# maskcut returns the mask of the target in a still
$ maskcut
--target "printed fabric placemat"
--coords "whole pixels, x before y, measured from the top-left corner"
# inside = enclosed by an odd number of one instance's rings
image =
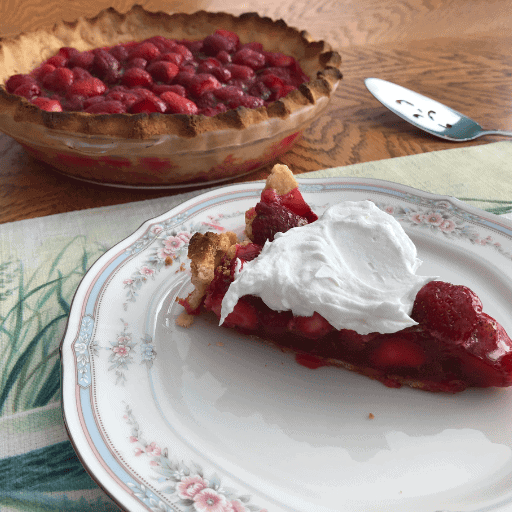
[[[119,510],[83,469],[68,439],[62,417],[60,401],[60,371],[59,348],[74,291],[90,265],[108,249],[131,234],[145,221],[166,212],[184,201],[201,193],[197,191],[176,196],[38,218],[0,225],[0,511],[111,511]],[[450,195],[490,212],[512,218],[512,143],[508,141],[341,167],[305,174],[299,178],[313,178],[339,176],[381,179],[407,185],[436,194]]]

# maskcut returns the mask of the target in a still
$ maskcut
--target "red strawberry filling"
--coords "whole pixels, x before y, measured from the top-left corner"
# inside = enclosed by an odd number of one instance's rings
[[[293,57],[276,52],[265,51],[262,44],[254,42],[242,45],[237,34],[226,30],[219,29],[201,41],[173,40],[158,36],[139,42],[131,42],[82,52],[66,46],[27,75],[12,75],[4,84],[8,92],[24,97],[44,110],[83,111],[96,114],[156,112],[172,114],[201,114],[209,116],[239,107],[254,108],[265,106],[285,96],[304,82],[309,80]],[[96,96],[101,99],[87,106],[84,100]],[[141,87],[153,93],[155,98],[140,94]],[[111,96],[122,85],[125,95]],[[177,99],[176,95],[182,96],[184,100]]]
[[[230,315],[226,317],[223,325],[270,340],[282,347],[290,349],[297,354],[297,361],[311,368],[342,362],[346,366],[381,382],[390,387],[399,387],[404,383],[429,391],[458,392],[472,386],[484,387],[512,385],[512,341],[498,322],[482,312],[482,301],[468,288],[434,280],[426,285],[417,294],[411,316],[419,324],[392,334],[372,333],[364,336],[350,330],[335,330],[318,312],[310,317],[293,316],[289,311],[274,311],[268,308],[259,297],[247,295],[241,298]],[[317,218],[296,188],[281,196],[271,189],[264,190],[260,202],[245,214],[251,222],[253,243],[237,245],[234,256],[226,256],[216,270],[203,301],[203,308],[212,312],[220,318],[223,297],[234,278],[236,266],[251,260],[258,256],[266,240],[272,240],[277,232],[314,222]]]

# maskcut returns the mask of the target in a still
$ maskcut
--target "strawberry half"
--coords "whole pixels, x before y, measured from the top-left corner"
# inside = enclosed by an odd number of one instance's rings
[[[41,90],[39,86],[35,83],[29,84],[31,83],[27,83],[22,85],[15,89],[14,94],[20,96],[24,97],[27,99],[31,100],[37,97],[41,94]]]
[[[253,242],[260,245],[264,245],[266,241],[273,241],[276,233],[285,232],[292,228],[308,224],[308,220],[300,216],[278,203],[267,203],[260,201],[255,208],[256,216],[252,223],[252,236]]]
[[[160,51],[156,45],[151,42],[146,41],[140,43],[129,51],[129,59],[136,58],[142,58],[149,62],[150,61],[160,56]]]
[[[243,330],[252,331],[257,329],[259,322],[258,311],[249,301],[246,297],[242,297],[238,301],[233,310],[224,320],[224,325],[227,327],[236,327]]]
[[[73,71],[67,68],[59,67],[53,71],[45,76],[42,80],[43,87],[52,91],[60,92],[64,92],[70,87],[74,80],[74,75]]]
[[[146,71],[140,68],[134,67],[126,70],[124,74],[121,79],[121,83],[129,87],[148,87],[152,85],[153,81],[152,76]]]
[[[94,58],[92,66],[92,72],[106,83],[109,84],[114,84],[120,79],[120,63],[112,54],[105,50],[100,48],[100,49],[93,50]]]
[[[178,74],[179,70],[178,66],[172,62],[164,61],[155,61],[148,65],[147,71],[152,77],[154,81],[158,81],[168,83]]]
[[[176,93],[171,91],[161,93],[160,98],[166,103],[166,113],[180,114],[193,115],[200,113],[199,112],[197,105],[192,101]]]
[[[217,32],[213,34],[208,36],[204,39],[202,49],[205,54],[211,56],[216,56],[219,52],[224,51],[228,53],[232,53],[236,50],[238,45],[236,40],[221,32],[217,31]]]
[[[234,64],[236,64],[250,67],[254,70],[262,69],[265,65],[265,57],[261,52],[255,51],[248,47],[244,47],[233,55],[232,60]]]
[[[298,188],[296,188],[281,197],[282,204],[289,209],[298,215],[306,218],[310,223],[316,221],[318,217],[311,209],[309,205],[307,204]]]
[[[210,92],[221,87],[220,83],[213,75],[206,73],[195,75],[190,80],[188,89],[194,97],[198,97],[208,92]]]
[[[87,79],[75,81],[68,89],[66,94],[68,97],[77,96],[82,96],[86,98],[103,94],[107,89],[106,85],[99,79],[95,77],[92,77]]]
[[[23,85],[27,85],[36,84],[35,80],[32,76],[28,75],[20,74],[16,74],[18,75],[13,75],[7,80],[5,85],[8,92],[13,93],[19,87]]]
[[[166,112],[167,106],[165,102],[161,99],[155,95],[153,96],[148,96],[137,101],[131,105],[130,109],[130,113],[162,113]]]
[[[295,317],[293,321],[294,325],[294,329],[307,338],[316,339],[324,336],[335,329],[326,319],[316,312],[314,314],[310,317],[302,317],[304,316]]]
[[[43,97],[39,97],[32,100],[32,103],[37,106],[42,110],[53,112],[60,112],[63,110],[61,105],[58,100]]]
[[[124,104],[119,101],[113,100],[108,100],[104,101],[101,101],[91,105],[87,108],[86,108],[85,112],[89,113],[100,114],[118,114],[126,112],[126,108]]]

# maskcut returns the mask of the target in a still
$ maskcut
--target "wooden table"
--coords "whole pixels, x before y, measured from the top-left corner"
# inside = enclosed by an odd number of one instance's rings
[[[486,128],[512,130],[512,0],[280,0],[261,0],[256,4],[242,5],[235,0],[138,0],[147,10],[180,10],[190,12],[201,9],[239,13],[249,9],[274,18],[282,18],[290,25],[306,29],[317,39],[325,39],[342,54],[344,77],[327,112],[310,127],[301,141],[281,159],[297,173],[457,147],[482,144],[498,139],[494,137],[463,143],[451,143],[422,133],[387,110],[371,96],[364,86],[364,78],[373,76],[393,81],[439,100],[472,117]],[[8,136],[0,135],[0,223],[95,207],[118,204],[175,194],[183,191],[138,191],[94,186],[63,177],[30,157]],[[81,15],[90,16],[111,5],[121,12],[132,6],[129,0],[91,0],[85,3],[80,0],[50,0],[36,4],[27,0],[5,0],[0,5],[0,36],[6,37],[48,25],[58,19],[72,20]],[[237,181],[262,178],[266,173],[262,170]]]

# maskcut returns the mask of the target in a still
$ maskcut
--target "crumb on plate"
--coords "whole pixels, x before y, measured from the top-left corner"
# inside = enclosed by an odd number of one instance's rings
[[[181,327],[187,328],[191,326],[194,320],[193,314],[192,316],[184,311],[177,317],[176,322],[176,324]]]

